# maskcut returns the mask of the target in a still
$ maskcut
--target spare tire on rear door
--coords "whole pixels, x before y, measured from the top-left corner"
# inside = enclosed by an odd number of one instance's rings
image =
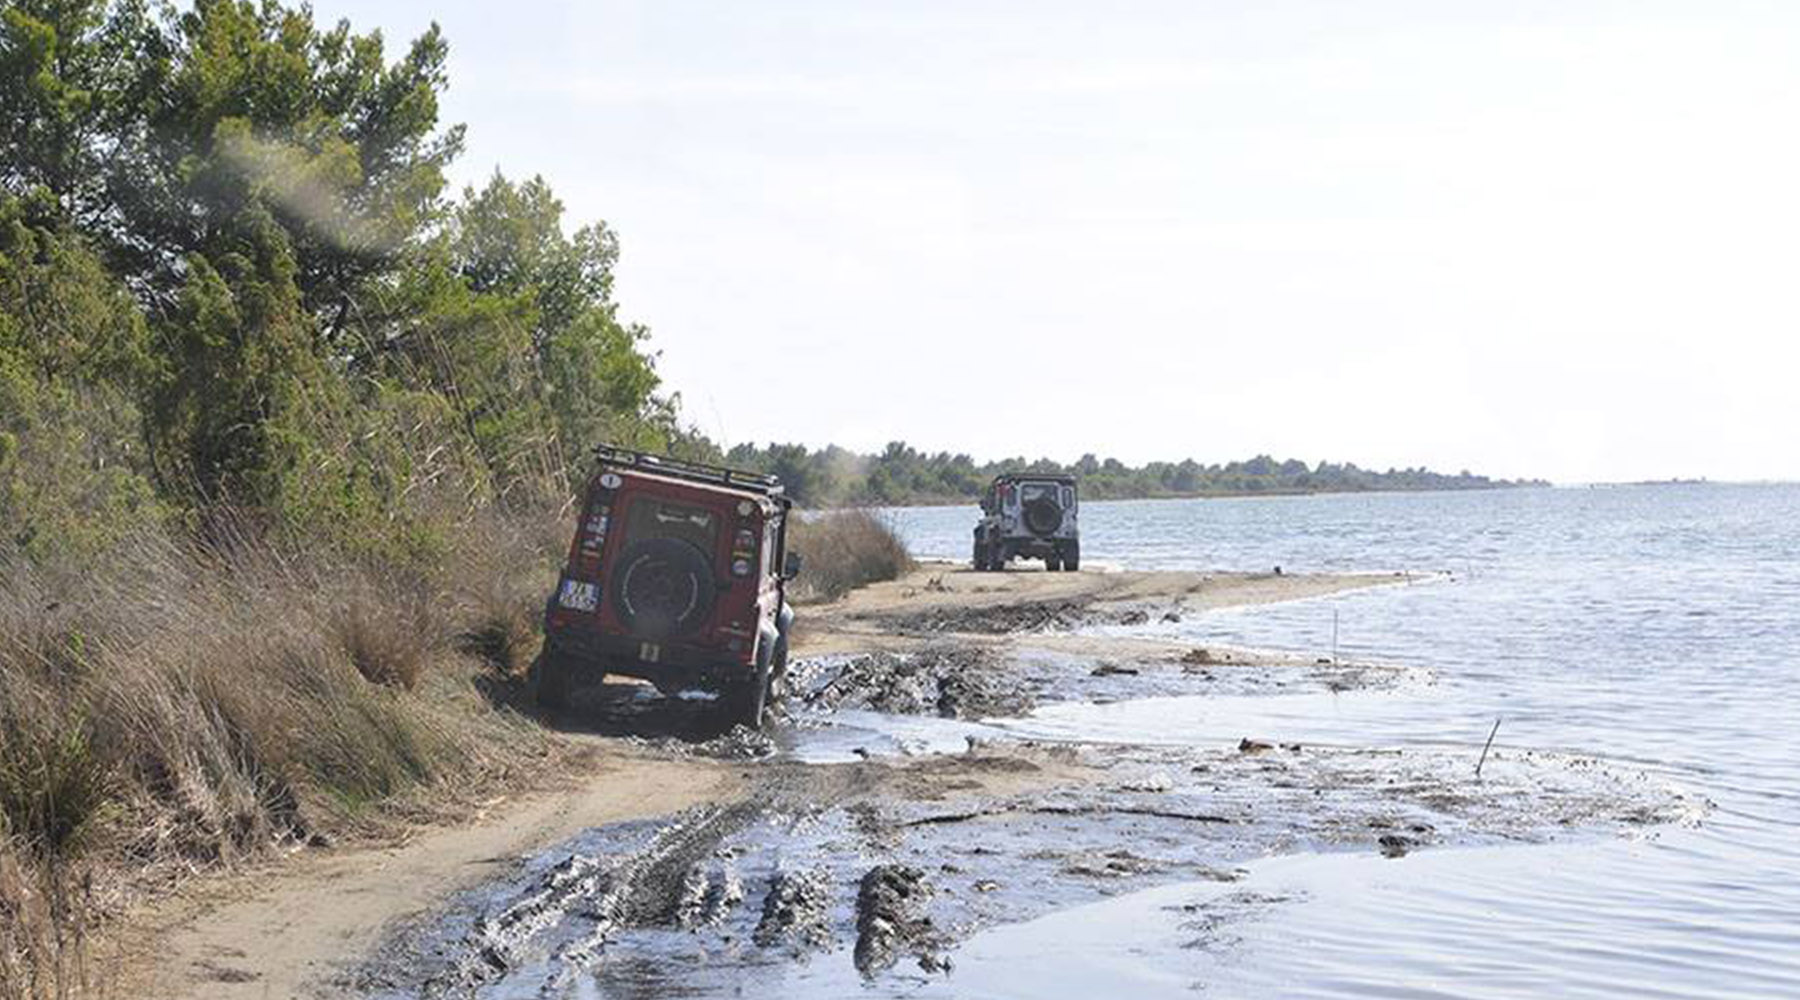
[[[641,540],[626,549],[613,573],[613,606],[616,613],[631,635],[652,639],[667,639],[691,633],[705,621],[712,608],[716,592],[710,562],[698,548],[684,540],[666,537]]]
[[[1027,502],[1023,510],[1025,525],[1032,533],[1041,536],[1051,535],[1061,527],[1064,513],[1055,501],[1047,497],[1040,496]]]

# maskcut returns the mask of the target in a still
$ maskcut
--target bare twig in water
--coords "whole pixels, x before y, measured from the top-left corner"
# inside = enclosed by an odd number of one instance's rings
[[[1035,804],[1003,804],[967,811],[920,816],[895,824],[903,828],[961,822],[993,817],[1011,813],[1060,815],[1069,816],[1119,814],[1140,815],[1173,820],[1214,824],[1228,824],[1234,822],[1229,817],[1213,814],[1188,812],[1140,806],[1068,805],[1039,803]]]
[[[1497,717],[1496,721],[1484,746],[1482,753],[1475,770],[1475,775],[1478,780],[1481,775],[1481,770],[1501,723],[1501,718]]]

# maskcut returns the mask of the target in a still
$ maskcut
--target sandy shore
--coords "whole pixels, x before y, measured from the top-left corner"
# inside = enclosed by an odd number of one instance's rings
[[[530,925],[566,919],[554,906],[574,907],[598,922],[593,947],[601,947],[611,919],[632,927],[647,913],[675,913],[726,857],[789,856],[818,846],[785,844],[769,816],[815,815],[864,847],[818,855],[820,877],[856,883],[855,860],[905,847],[950,873],[978,863],[993,873],[971,882],[981,900],[1017,912],[1079,898],[1095,872],[1127,880],[1215,870],[1212,856],[1149,858],[1103,845],[1132,846],[1158,824],[1232,830],[1231,846],[1291,843],[1297,831],[1389,846],[1447,839],[1463,828],[1524,836],[1513,803],[1531,793],[1544,799],[1530,822],[1580,823],[1615,806],[1610,790],[1565,794],[1556,773],[1483,792],[1444,792],[1465,764],[1359,752],[1231,744],[1202,752],[976,740],[957,752],[808,763],[793,755],[740,759],[769,749],[717,741],[692,746],[656,734],[681,728],[682,703],[641,698],[638,686],[606,685],[586,707],[603,725],[561,725],[584,752],[582,768],[556,787],[490,803],[460,825],[417,829],[401,842],[305,850],[252,872],[205,880],[133,917],[111,946],[127,971],[119,995],[224,998],[357,995],[368,982],[421,983],[457,995],[494,976],[493,954],[524,962],[530,941],[444,939],[442,911],[463,889],[524,878],[516,892],[551,910]],[[1030,711],[1031,697],[1085,701],[1213,691],[1253,694],[1270,676],[1335,690],[1391,680],[1378,667],[1181,644],[1149,637],[1077,630],[1082,623],[1130,623],[1412,581],[1403,575],[974,572],[947,564],[927,564],[904,579],[865,588],[832,605],[802,608],[788,710],[808,733],[842,709],[976,719]],[[591,827],[681,813],[646,851],[605,897],[624,909],[596,916],[592,899],[554,900],[562,883],[532,883],[522,861]],[[1026,832],[1049,815],[1082,824],[1095,848],[1072,852],[1051,846],[954,863],[957,824],[979,820]],[[1277,787],[1362,788],[1407,778],[1402,798],[1303,794],[1269,809],[1271,769],[1283,775]],[[1010,884],[1063,886],[1010,901]],[[944,940],[908,942],[924,965]],[[832,936],[821,909],[813,931]],[[1173,842],[1206,845],[1183,832]]]
[[[104,947],[102,966],[123,959],[125,995],[227,999],[296,996],[374,944],[386,928],[438,906],[453,893],[490,877],[495,870],[591,826],[667,814],[702,803],[729,801],[740,795],[765,764],[734,764],[698,757],[674,756],[599,735],[571,731],[565,737],[583,744],[583,768],[560,786],[488,803],[460,826],[415,829],[403,842],[304,850],[233,876],[205,879],[135,915]],[[1020,571],[978,574],[951,564],[926,563],[906,578],[862,589],[833,604],[800,609],[795,655],[916,647],[926,639],[887,628],[884,621],[951,608],[1006,611],[1052,604],[1089,607],[1136,602],[1182,603],[1195,610],[1302,598],[1396,582],[1392,576]],[[1047,775],[1040,760],[1031,771],[977,768],[960,778],[966,790],[996,794],[1068,774],[1060,768]],[[921,767],[866,769],[865,782],[906,784]],[[973,635],[968,642],[992,641],[992,636]]]
[[[1051,573],[1030,568],[1000,573],[975,572],[961,564],[926,562],[905,578],[864,587],[832,605],[808,609],[798,622],[796,648],[806,655],[915,646],[927,637],[892,626],[908,617],[927,617],[939,611],[1019,613],[1037,609],[1103,609],[1138,606],[1158,606],[1195,613],[1224,608],[1314,598],[1350,590],[1407,583],[1429,577],[1405,574],[1300,574],[1157,572],[1087,570],[1079,573]]]

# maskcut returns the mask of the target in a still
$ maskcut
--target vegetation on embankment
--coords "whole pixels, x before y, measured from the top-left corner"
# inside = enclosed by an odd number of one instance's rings
[[[1497,480],[1463,471],[1452,476],[1421,468],[1374,471],[1346,463],[1279,461],[1265,455],[1242,461],[1205,465],[1190,459],[1179,462],[1152,462],[1132,468],[1115,459],[1085,455],[1068,465],[1046,458],[1031,460],[1022,456],[981,463],[965,454],[920,452],[903,442],[890,443],[880,454],[860,454],[834,446],[814,450],[799,444],[739,445],[725,453],[728,463],[778,475],[800,502],[814,506],[927,504],[973,502],[996,474],[1022,471],[1078,475],[1086,499],[1124,499],[1275,494],[1482,489],[1548,485],[1540,481]]]
[[[804,556],[804,571],[790,588],[791,597],[798,602],[832,601],[865,584],[896,579],[913,569],[914,562],[904,543],[890,523],[880,515],[864,508],[793,517],[788,532],[788,548]]]
[[[520,675],[534,650],[545,571],[563,541],[521,519],[481,517],[427,568],[382,567],[239,534],[206,544],[143,532],[119,540],[99,563],[53,560],[5,565],[0,601],[0,998],[62,996],[82,984],[85,928],[121,909],[133,896],[195,871],[226,868],[284,845],[326,842],[540,773],[561,746],[527,718],[503,709],[522,690]]]
[[[437,119],[448,48],[434,27],[396,54],[377,35],[317,24],[304,6],[201,0],[184,12],[125,0],[13,0],[0,14],[0,1000],[70,995],[84,984],[84,929],[142,889],[288,845],[328,839],[531,773],[559,744],[506,706],[538,642],[537,617],[568,532],[567,505],[596,441],[716,458],[718,452],[683,427],[639,326],[620,317],[611,289],[619,244],[602,223],[565,231],[562,206],[540,178],[447,193],[445,175],[463,136]],[[828,521],[809,563],[825,594],[886,571]]]
[[[494,178],[459,195],[446,192],[445,170],[461,149],[461,131],[437,120],[448,49],[434,28],[396,54],[377,35],[317,24],[304,6],[201,0],[185,11],[125,0],[15,0],[0,6],[0,998],[67,995],[81,981],[82,928],[148,882],[364,826],[387,814],[506,779],[553,742],[496,703],[533,650],[536,617],[567,527],[562,511],[595,440],[682,452],[696,447],[659,380],[643,328],[620,317],[611,293],[617,241],[600,223],[565,232],[561,205],[544,182]]]

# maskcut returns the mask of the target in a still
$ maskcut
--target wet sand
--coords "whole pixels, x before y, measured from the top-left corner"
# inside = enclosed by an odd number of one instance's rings
[[[773,737],[710,731],[705,701],[657,698],[640,684],[608,684],[585,695],[569,718],[550,720],[590,747],[592,772],[562,789],[495,804],[465,827],[424,831],[405,844],[311,852],[253,878],[219,881],[157,908],[134,938],[139,993],[171,997],[557,995],[580,979],[635,996],[721,994],[776,980],[792,996],[833,996],[858,983],[907,991],[950,983],[956,948],[984,928],[1016,924],[1117,893],[1177,881],[1237,879],[1247,858],[1305,850],[1365,850],[1395,856],[1435,845],[1545,839],[1571,831],[1673,821],[1688,806],[1605,763],[1559,755],[1499,753],[1476,783],[1461,752],[1263,744],[1249,736],[1186,747],[1018,736],[999,726],[1042,709],[1215,694],[1376,689],[1418,680],[1399,668],[1178,644],[1130,633],[1135,625],[1239,605],[1314,597],[1416,579],[1389,575],[975,572],[931,563],[905,579],[864,589],[831,606],[802,608],[794,665]]]

